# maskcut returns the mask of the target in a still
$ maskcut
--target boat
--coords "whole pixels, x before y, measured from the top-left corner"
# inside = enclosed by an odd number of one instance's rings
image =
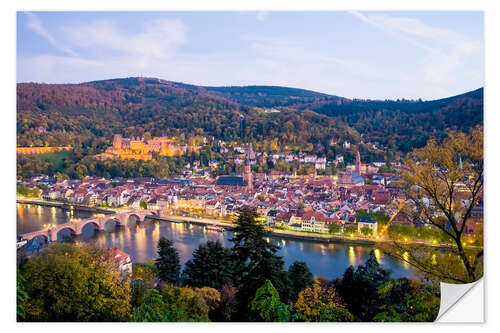
[[[214,225],[209,225],[207,226],[206,227],[207,231],[208,230],[220,232],[225,232],[225,229],[222,227]]]
[[[18,238],[17,242],[16,243],[17,249],[18,249],[22,247],[27,244],[28,241],[23,239]]]

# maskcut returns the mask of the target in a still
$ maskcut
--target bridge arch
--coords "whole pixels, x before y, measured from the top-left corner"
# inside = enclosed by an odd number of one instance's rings
[[[101,226],[98,221],[92,220],[88,221],[84,221],[84,222],[80,224],[78,234],[82,234],[84,233],[84,229],[87,230],[89,226],[93,226],[94,231],[92,234],[102,229]]]
[[[102,222],[102,226],[101,230],[108,232],[113,231],[115,230],[117,226],[122,226],[123,224],[118,217],[112,217],[107,219]]]
[[[53,241],[60,241],[64,240],[64,238],[69,236],[72,237],[77,235],[78,233],[76,229],[72,226],[68,225],[65,225],[61,227],[54,230],[53,235],[56,236],[52,238],[55,238],[50,240]],[[69,231],[70,232],[69,234],[65,231]]]
[[[124,220],[125,220],[124,222],[125,226],[130,227],[134,227],[138,225],[145,220],[144,219],[144,218],[141,219],[140,215],[135,213],[131,213],[126,216]]]
[[[40,234],[36,235],[27,239],[28,243],[32,242],[33,240],[37,240],[43,243],[47,243],[49,239],[48,235],[46,234]]]

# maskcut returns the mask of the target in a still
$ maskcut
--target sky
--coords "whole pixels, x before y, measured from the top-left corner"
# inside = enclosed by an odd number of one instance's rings
[[[306,89],[349,98],[388,99],[406,98],[427,100],[452,96],[482,87],[484,83],[483,12],[436,11],[432,12],[199,12],[17,12],[17,82],[76,83],[115,78],[143,76],[207,86],[276,85]]]

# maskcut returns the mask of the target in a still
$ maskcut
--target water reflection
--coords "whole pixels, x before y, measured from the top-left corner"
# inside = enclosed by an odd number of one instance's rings
[[[126,227],[118,227],[113,231],[106,232],[96,231],[92,224],[78,240],[108,248],[114,246],[130,254],[133,262],[143,262],[157,257],[157,243],[162,236],[172,240],[179,253],[180,259],[183,264],[190,259],[193,251],[200,245],[209,240],[215,241],[219,240],[225,247],[231,247],[234,233],[230,231],[223,232],[209,231],[203,226],[185,223],[174,223],[151,221],[146,221],[136,226]],[[277,254],[283,257],[287,268],[293,261],[305,261],[314,275],[327,277],[331,279],[341,276],[348,266],[364,264],[369,255],[370,247],[340,244],[325,244],[299,240],[270,237],[266,241],[281,247]],[[52,208],[42,207],[42,219],[37,214],[37,206],[27,207],[23,205],[18,205],[17,224],[19,234],[42,229],[42,225],[47,223],[58,224],[68,222],[66,212],[56,207],[56,217],[53,217]],[[410,276],[410,266],[397,261],[389,256],[384,257],[380,250],[375,249],[375,254],[382,263],[382,267],[392,269],[393,277]],[[74,211],[74,217],[81,218],[89,218],[92,214],[78,211]],[[67,232],[71,233],[67,228]]]
[[[62,224],[70,221],[70,215],[69,211],[54,207],[46,207],[37,205],[17,204],[17,221],[16,225],[18,234],[26,233],[43,229],[43,224]],[[88,218],[93,216],[93,212],[74,211],[73,217],[80,218]]]

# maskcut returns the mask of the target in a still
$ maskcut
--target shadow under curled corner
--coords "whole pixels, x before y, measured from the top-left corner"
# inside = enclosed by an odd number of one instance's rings
[[[452,323],[462,322],[463,323],[480,323],[484,322],[484,277],[475,282],[466,284],[450,284],[441,282],[440,285],[441,292],[440,309],[435,321],[435,322]]]

